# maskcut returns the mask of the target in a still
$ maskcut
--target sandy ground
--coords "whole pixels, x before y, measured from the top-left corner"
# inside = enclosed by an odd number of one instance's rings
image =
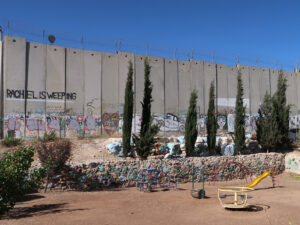
[[[41,193],[33,194],[27,197],[25,201],[18,203],[15,208],[2,220],[0,220],[0,224],[5,225],[29,225],[41,224],[45,225],[49,224],[58,225],[119,225],[123,224],[138,225],[150,225],[155,224],[160,225],[207,224],[238,225],[242,224],[265,225],[275,224],[290,225],[300,225],[300,180],[296,179],[289,174],[285,173],[279,177],[279,183],[280,187],[272,188],[271,178],[266,178],[257,186],[255,191],[251,192],[249,202],[253,207],[248,210],[239,211],[227,210],[222,208],[217,198],[217,187],[223,186],[242,185],[244,181],[218,182],[215,186],[206,184],[205,188],[207,197],[206,199],[195,199],[190,196],[191,183],[179,184],[178,189],[165,191],[159,190],[155,192],[147,193],[139,191],[135,188],[119,189],[94,192],[50,192],[45,194]],[[200,188],[201,184],[197,184],[197,188]]]

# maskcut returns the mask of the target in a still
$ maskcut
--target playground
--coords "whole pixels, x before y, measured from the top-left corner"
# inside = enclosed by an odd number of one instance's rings
[[[232,186],[244,186],[245,180],[236,180],[225,182],[205,183],[205,189],[206,199],[201,199],[193,198],[190,193],[192,186],[191,182],[178,184],[177,189],[159,189],[148,192],[144,192],[135,187],[127,188],[121,188],[90,192],[53,192],[28,195],[24,201],[17,204],[15,208],[0,222],[4,225],[66,224],[64,225],[85,224],[105,224],[109,225],[126,224],[136,225],[141,224],[160,224],[164,225],[201,224],[220,224],[224,225],[237,224],[258,225],[281,224],[292,225],[299,224],[300,219],[299,208],[300,197],[299,193],[300,179],[298,179],[288,173],[284,173],[279,176],[279,186],[273,187],[273,183],[271,177],[269,176],[262,180],[254,187],[254,191],[248,192],[248,200],[249,208],[240,210],[224,209],[221,205],[218,199],[218,188]],[[194,188],[202,188],[202,182],[196,182]]]

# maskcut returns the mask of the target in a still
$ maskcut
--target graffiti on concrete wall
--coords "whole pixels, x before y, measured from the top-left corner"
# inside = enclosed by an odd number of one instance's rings
[[[290,116],[289,121],[289,125],[290,129],[297,129],[299,128],[300,120],[300,115],[292,115],[294,116]]]
[[[41,119],[27,119],[26,126],[27,124],[27,129],[30,131],[45,131],[45,124],[43,120]]]
[[[111,135],[117,132],[118,131],[119,123],[119,114],[117,113],[105,113],[103,114],[102,115],[102,124],[105,131],[108,135]]]
[[[217,125],[219,129],[227,129],[228,125],[227,127],[227,119],[226,115],[217,115]]]
[[[228,132],[234,132],[235,119],[235,115],[233,114],[228,114],[227,118],[228,124]]]

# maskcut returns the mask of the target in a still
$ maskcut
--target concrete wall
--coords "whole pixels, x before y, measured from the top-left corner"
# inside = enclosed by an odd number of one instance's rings
[[[122,131],[124,97],[129,61],[133,61],[134,73],[134,110],[133,131],[138,132],[140,128],[144,83],[144,61],[146,56],[126,52],[106,53],[67,48],[57,46],[26,42],[25,38],[11,37],[5,37],[3,45],[3,72],[1,80],[1,117],[4,121],[1,131],[5,136],[28,137],[42,136],[46,131],[55,130],[59,136],[90,135],[120,135]],[[185,119],[188,110],[190,94],[195,89],[198,93],[197,107],[199,131],[205,132],[205,115],[208,109],[209,92],[211,81],[215,84],[216,103],[218,115],[217,121],[221,129],[230,129],[233,116],[236,94],[238,69],[241,71],[247,117],[247,132],[253,132],[255,128],[255,117],[266,91],[274,94],[277,84],[278,70],[241,65],[236,67],[195,60],[186,61],[153,57],[148,57],[151,68],[150,78],[153,84],[153,95],[152,111],[154,118],[154,122],[162,126],[161,132],[167,132],[184,133]],[[287,79],[287,102],[292,105],[293,127],[300,125],[300,115],[298,115],[300,108],[300,92],[297,87],[300,80],[299,70],[294,72],[283,72]]]

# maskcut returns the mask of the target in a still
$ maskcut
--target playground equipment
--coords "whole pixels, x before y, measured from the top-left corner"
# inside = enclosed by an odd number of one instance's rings
[[[273,172],[271,171],[265,171],[262,175],[258,177],[252,182],[246,186],[244,187],[253,188],[260,182],[260,181],[264,179],[271,174],[272,176],[273,174]],[[273,186],[273,188],[275,183],[274,182],[273,175],[272,178]]]
[[[143,169],[138,175],[136,182],[136,187],[141,191],[146,191],[150,192],[151,190],[160,188],[164,189],[168,189],[172,188],[177,189],[177,180],[175,176],[171,176],[158,169]]]
[[[245,187],[221,187],[223,188],[218,188],[218,198],[221,204],[224,208],[239,209],[246,208],[249,206],[247,202],[248,198],[247,192],[253,191],[254,190],[253,188]],[[234,196],[234,199],[228,202],[223,202],[222,199],[225,198],[227,199],[228,195],[229,196]],[[233,193],[233,195],[232,194],[226,195],[219,195],[223,192],[229,193]]]
[[[192,181],[192,188],[191,193],[192,197],[202,199],[206,198],[205,197],[204,181],[204,170],[202,167],[202,189],[194,189],[194,181],[195,169],[193,166]]]
[[[275,183],[274,178],[274,173],[271,171],[265,171],[262,175],[258,177],[250,183],[247,185],[243,187],[222,187],[218,189],[218,198],[222,206],[225,208],[240,209],[249,207],[248,206],[247,201],[248,197],[247,192],[254,191],[254,187],[262,180],[266,178],[266,177],[270,175],[272,176],[273,188]],[[224,199],[228,197],[229,196],[234,196],[234,199],[229,202],[223,202],[222,199]],[[233,194],[226,195],[228,194],[223,195],[219,194],[223,192],[229,192],[233,193]]]

